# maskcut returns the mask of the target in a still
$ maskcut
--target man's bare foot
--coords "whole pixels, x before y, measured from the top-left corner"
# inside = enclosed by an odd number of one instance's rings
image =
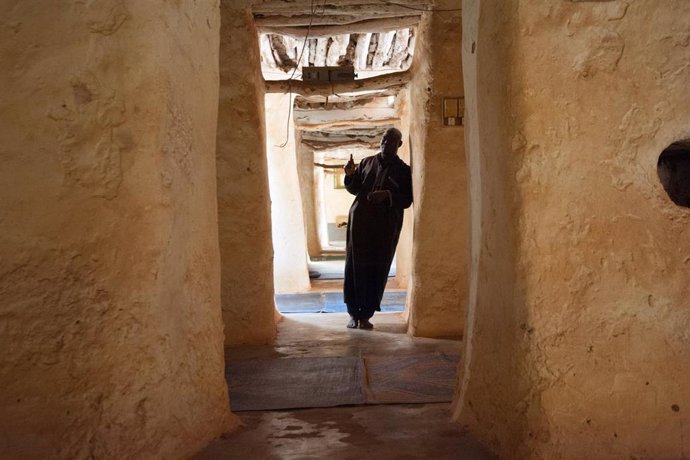
[[[359,324],[359,328],[364,329],[373,329],[374,325],[366,319],[362,319],[364,320],[360,320]]]
[[[358,326],[358,320],[355,320],[357,319],[351,317],[351,318],[347,325],[347,328],[357,328]]]

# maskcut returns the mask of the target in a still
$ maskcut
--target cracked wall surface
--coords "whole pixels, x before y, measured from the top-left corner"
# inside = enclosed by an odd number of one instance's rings
[[[660,152],[671,143],[690,136],[690,96],[686,90],[690,69],[690,5],[686,2],[544,2],[463,2],[464,29],[463,50],[468,98],[472,232],[472,263],[466,351],[456,412],[459,421],[507,458],[681,459],[690,452],[686,404],[690,399],[687,378],[690,373],[690,289],[688,282],[689,210],[674,205],[663,190],[655,170]]]
[[[218,90],[218,45],[219,15],[217,1],[204,1],[180,6],[129,1],[40,3],[3,1],[0,25],[1,86],[0,99],[0,332],[0,455],[4,458],[166,458],[189,455],[235,423],[228,410],[227,388],[224,380],[215,179],[215,137]]]

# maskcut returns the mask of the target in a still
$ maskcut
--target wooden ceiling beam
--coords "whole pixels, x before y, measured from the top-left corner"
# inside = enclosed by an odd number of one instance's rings
[[[372,63],[372,68],[383,68],[384,63],[386,63],[389,59],[389,55],[391,51],[393,40],[396,34],[393,30],[388,32],[384,32],[379,34],[379,39],[376,51],[375,51]]]
[[[383,0],[376,1],[366,0],[333,0],[324,4],[316,0],[292,1],[288,2],[279,0],[269,2],[255,3],[251,9],[256,18],[263,18],[273,16],[283,16],[287,17],[302,16],[311,16],[313,7],[315,17],[322,15],[326,16],[349,15],[359,16],[363,18],[377,16],[388,13],[398,13],[423,12],[419,10],[428,10],[432,5],[431,1],[421,0],[410,1],[406,0],[389,1]]]
[[[304,109],[295,107],[293,111],[294,117],[294,123],[296,128],[315,126],[323,126],[333,122],[355,123],[364,122],[368,122],[377,123],[381,120],[388,120],[398,117],[395,109],[391,107],[360,106],[349,108],[314,108]]]
[[[306,141],[340,143],[345,142],[356,141],[369,143],[370,141],[379,142],[381,137],[384,133],[385,129],[381,127],[372,128],[367,127],[365,128],[355,129],[347,131],[330,131],[326,130],[318,131],[309,131],[301,133],[301,139]]]
[[[309,38],[324,37],[328,37],[339,35],[356,33],[389,32],[401,29],[416,27],[419,23],[420,15],[409,15],[398,17],[366,20],[344,25],[329,25],[306,27],[276,26],[259,26],[259,33],[285,35],[297,38],[302,38],[306,37],[308,32]]]
[[[390,117],[390,118],[371,120],[334,120],[334,121],[317,124],[303,125],[299,125],[298,128],[303,131],[320,131],[324,130],[337,131],[349,130],[355,128],[383,126],[391,126],[400,122],[400,117]]]
[[[346,52],[350,39],[349,33],[344,35],[334,35],[326,56],[326,66],[336,66],[341,65],[338,60],[347,53]]]
[[[315,150],[329,150],[341,148],[351,148],[355,147],[374,148],[378,148],[380,144],[380,139],[372,141],[367,141],[355,139],[336,142],[332,141],[303,140],[301,142],[306,145]]]
[[[316,132],[306,132],[302,134],[305,138],[313,139],[319,137],[350,136],[377,137],[380,141],[380,138],[391,125],[381,125],[374,123],[372,125],[354,128],[347,131],[323,129],[323,130]]]
[[[314,95],[327,96],[369,90],[385,90],[394,89],[398,90],[404,87],[411,80],[411,75],[408,69],[408,71],[394,73],[356,80],[352,81],[327,83],[320,85],[296,80],[290,81],[285,80],[269,81],[265,81],[265,89],[267,93],[287,93],[290,91],[296,94],[307,96],[316,96]]]
[[[391,58],[388,62],[388,66],[391,68],[400,68],[402,64],[409,54],[408,51],[408,47],[410,40],[410,29],[402,29],[397,31],[393,45],[393,50]]]
[[[372,92],[365,92],[358,94],[354,94],[346,96],[340,96],[340,97],[332,95],[328,96],[317,95],[305,96],[299,96],[297,99],[306,103],[320,103],[333,102],[335,103],[357,101],[366,101],[377,97],[394,96],[398,95],[399,89],[397,88],[391,88]]]
[[[399,12],[388,12],[376,14],[375,18],[359,15],[315,15],[312,19],[312,15],[284,16],[276,16],[254,17],[254,23],[259,29],[266,28],[307,28],[311,22],[312,30],[324,26],[338,26],[355,25],[363,22],[410,17],[421,18],[421,14],[410,10],[406,10]]]

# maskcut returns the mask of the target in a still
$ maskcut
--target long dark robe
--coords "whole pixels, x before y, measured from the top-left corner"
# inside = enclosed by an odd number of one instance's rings
[[[352,194],[356,196],[350,209],[347,231],[346,260],[344,278],[344,301],[347,305],[349,314],[357,319],[369,319],[379,308],[402,227],[404,210],[412,204],[412,184],[410,167],[396,156],[386,161],[380,153],[362,160],[354,174],[345,178],[346,189]],[[379,204],[373,204],[367,200],[367,196],[371,191],[386,190],[390,192],[390,198]]]

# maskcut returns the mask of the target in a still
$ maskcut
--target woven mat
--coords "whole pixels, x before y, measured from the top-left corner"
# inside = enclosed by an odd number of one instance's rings
[[[226,377],[229,383],[232,411],[293,409],[298,408],[329,407],[348,405],[399,403],[426,403],[451,401],[455,387],[455,378],[460,355],[435,352],[392,356],[284,358],[230,362],[226,367]]]
[[[368,404],[407,403],[426,403],[451,401],[455,390],[456,382],[456,375],[460,357],[456,354],[431,353],[396,356],[364,356],[367,381],[366,394]]]
[[[242,361],[230,363],[226,366],[226,378],[229,384],[232,411],[257,410],[269,410],[363,404],[365,400],[361,383],[363,379],[362,359],[356,357],[288,358]]]

